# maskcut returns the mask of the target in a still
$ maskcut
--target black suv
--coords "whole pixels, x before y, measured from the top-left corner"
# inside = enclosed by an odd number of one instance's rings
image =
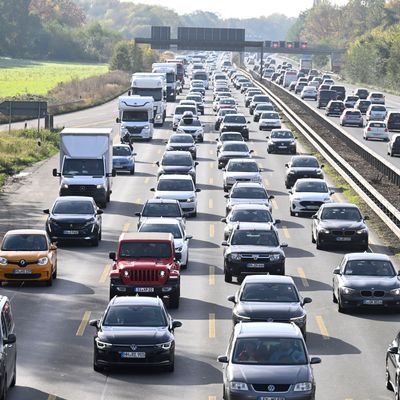
[[[290,162],[286,164],[285,184],[286,188],[291,188],[298,179],[303,178],[317,178],[322,179],[324,178],[323,174],[322,169],[325,165],[320,165],[316,157],[312,156],[293,156]]]
[[[249,120],[248,122],[243,114],[231,114],[225,116],[220,126],[220,133],[228,131],[233,132],[240,132],[245,140],[249,140],[249,130],[247,125],[251,122]]]
[[[6,400],[8,389],[15,386],[16,382],[16,358],[17,354],[16,343],[15,327],[9,299],[5,296],[0,296],[1,327],[0,336],[0,398]]]
[[[325,115],[330,116],[340,116],[344,110],[345,108],[344,102],[340,100],[331,100],[327,105],[325,111]]]
[[[240,283],[247,275],[272,274],[285,275],[285,254],[281,248],[288,247],[286,243],[280,244],[278,234],[274,225],[270,223],[263,224],[243,223],[239,223],[232,233],[228,240],[221,243],[225,246],[224,255],[224,270],[225,282],[231,283],[234,275]]]
[[[159,167],[157,173],[157,179],[164,174],[186,174],[191,176],[195,184],[196,182],[196,167],[199,163],[193,161],[193,157],[189,151],[166,151],[163,155],[161,161],[155,163]]]

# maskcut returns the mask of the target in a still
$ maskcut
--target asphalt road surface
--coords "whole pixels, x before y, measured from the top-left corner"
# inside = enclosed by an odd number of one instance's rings
[[[98,248],[83,246],[64,246],[59,249],[58,278],[51,288],[34,283],[2,286],[1,292],[11,298],[16,323],[18,349],[17,386],[9,392],[9,400],[36,400],[163,399],[214,400],[222,398],[222,382],[221,365],[216,361],[217,355],[224,354],[231,329],[231,304],[225,299],[239,288],[238,283],[226,284],[223,278],[222,242],[224,225],[219,220],[225,216],[225,201],[222,186],[222,172],[217,169],[214,122],[209,91],[205,116],[200,117],[207,124],[205,140],[198,148],[197,182],[200,187],[198,217],[187,220],[188,233],[194,236],[190,244],[190,265],[183,273],[180,308],[171,311],[172,317],[183,322],[183,327],[176,330],[176,361],[174,374],[143,369],[111,372],[107,374],[93,372],[92,364],[94,328],[87,325],[89,319],[100,317],[108,302],[108,251],[114,251],[121,231],[135,231],[137,219],[133,215],[152,194],[149,189],[155,186],[156,163],[164,151],[164,141],[170,134],[171,117],[162,129],[157,129],[152,142],[134,144],[138,154],[135,176],[119,175],[114,180],[112,199],[103,216],[103,239]],[[282,220],[279,230],[281,240],[289,243],[286,253],[286,273],[293,276],[303,296],[310,296],[314,301],[308,305],[308,347],[312,355],[321,356],[323,363],[314,367],[317,385],[317,400],[385,400],[393,397],[385,388],[384,357],[386,348],[398,330],[399,315],[393,313],[371,312],[339,314],[332,300],[331,286],[332,272],[344,253],[339,251],[317,251],[311,241],[310,218],[289,217],[288,193],[284,186],[284,165],[291,157],[287,155],[266,155],[265,132],[259,132],[257,125],[251,122],[249,147],[255,150],[255,157],[265,170],[263,174],[265,185],[274,196],[273,215]],[[0,234],[11,228],[43,227],[45,218],[41,210],[49,207],[58,195],[58,180],[52,177],[51,170],[57,166],[57,156],[28,170],[24,176],[7,186],[0,198]],[[118,104],[114,101],[100,107],[55,118],[57,124],[72,127],[114,127],[117,135],[117,127],[114,123]],[[241,104],[240,111],[248,115],[241,95],[234,92]],[[375,251],[385,250],[377,244],[372,246]],[[169,116],[174,111],[170,103]]]

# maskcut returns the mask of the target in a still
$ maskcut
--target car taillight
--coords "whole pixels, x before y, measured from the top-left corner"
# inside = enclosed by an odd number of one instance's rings
[[[369,131],[372,131],[372,129],[370,128],[366,129]]]
[[[388,132],[388,129],[386,127],[384,131],[387,132]]]

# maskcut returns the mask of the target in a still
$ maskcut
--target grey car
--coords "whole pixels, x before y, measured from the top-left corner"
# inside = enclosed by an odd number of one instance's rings
[[[305,342],[300,329],[294,323],[263,322],[241,323],[235,326],[229,342],[226,354],[218,357],[218,361],[223,363],[223,400],[279,400],[283,399],[314,400],[316,389],[312,365],[322,362],[319,357],[309,357]]]
[[[220,169],[226,166],[229,160],[231,159],[246,158],[250,158],[253,151],[249,149],[246,143],[237,141],[227,141],[229,142],[224,142],[218,154],[218,168]]]
[[[194,162],[191,153],[188,151],[166,151],[163,155],[161,161],[155,163],[159,167],[157,173],[157,178],[165,174],[187,174],[191,176],[195,184],[196,182],[196,167],[198,164],[198,162]]]

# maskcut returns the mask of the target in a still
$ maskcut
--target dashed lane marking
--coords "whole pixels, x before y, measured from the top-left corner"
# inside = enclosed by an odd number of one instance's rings
[[[122,232],[126,233],[127,232],[128,232],[130,225],[130,223],[126,223],[123,225]]]
[[[210,169],[214,169],[215,162],[210,162],[209,165]]]
[[[85,311],[80,324],[76,333],[76,336],[83,336],[84,333],[87,325],[89,321],[91,315],[91,311]]]
[[[57,398],[58,397],[52,394],[50,394],[49,393],[48,398],[47,400],[56,400]]]
[[[211,197],[208,202],[208,205],[209,209],[213,209],[213,200]]]
[[[210,224],[209,229],[209,234],[210,238],[214,238],[215,234],[215,228],[214,224]]]
[[[329,340],[330,338],[329,333],[327,329],[323,319],[322,316],[318,315],[315,317],[320,331],[322,335],[325,340]]]
[[[104,269],[100,277],[99,282],[100,284],[104,284],[106,282],[110,272],[111,265],[107,264],[108,265],[105,265]]]
[[[209,316],[209,338],[215,338],[216,336],[215,316],[215,314],[214,313],[210,313]]]
[[[214,180],[211,176],[209,179],[209,184],[212,185],[214,184]]]
[[[289,239],[290,239],[290,234],[288,228],[286,226],[282,226],[283,233],[286,238]]]
[[[210,286],[214,286],[215,284],[215,266],[209,266],[209,284]]]
[[[305,272],[303,268],[299,267],[298,269],[297,267],[297,271],[302,281],[303,286],[305,287],[309,287],[309,283],[306,277]]]
[[[148,178],[150,177],[146,177],[144,180],[144,184],[148,184],[150,179]]]
[[[272,199],[271,201],[272,207],[276,210],[278,209],[278,205],[275,199]]]

